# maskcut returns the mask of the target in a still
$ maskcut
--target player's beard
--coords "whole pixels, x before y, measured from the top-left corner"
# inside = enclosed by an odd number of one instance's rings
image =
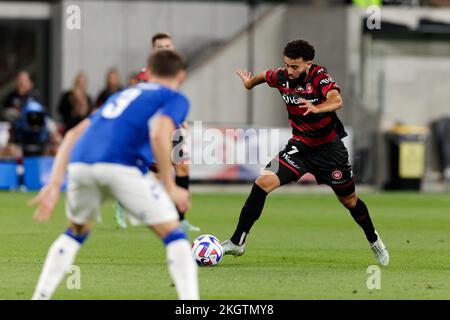
[[[306,71],[306,70],[300,74],[298,78],[293,79],[289,77],[289,82],[292,87],[294,87],[299,84],[303,83],[307,76]]]

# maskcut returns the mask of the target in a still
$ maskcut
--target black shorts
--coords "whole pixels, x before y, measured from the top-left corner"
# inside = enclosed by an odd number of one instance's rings
[[[272,171],[279,177],[281,186],[294,181],[298,181],[305,173],[310,173],[314,175],[318,184],[328,184],[338,196],[347,196],[352,194],[355,190],[355,186],[351,166],[348,159],[348,152],[342,141],[338,140],[328,145],[317,148],[309,148],[293,139],[291,139],[283,150],[266,166],[266,170]]]

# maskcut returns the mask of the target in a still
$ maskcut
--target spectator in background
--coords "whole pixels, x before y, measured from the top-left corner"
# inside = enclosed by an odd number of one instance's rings
[[[11,139],[12,127],[9,122],[0,122],[0,160],[8,159],[18,159],[22,158],[23,154],[21,148],[17,145],[13,143]]]
[[[3,104],[2,117],[5,120],[11,123],[20,117],[20,112],[23,107],[30,99],[41,103],[41,98],[39,92],[33,89],[33,83],[30,78],[30,74],[26,71],[22,70],[17,74],[16,79],[15,90],[8,94]]]
[[[64,93],[61,98],[58,109],[59,112],[62,117],[62,119],[64,126],[64,133],[75,126],[85,118],[92,112],[93,108],[92,100],[89,96],[86,91],[87,85],[87,79],[84,73],[79,73],[76,77],[72,89]]]
[[[106,87],[102,90],[97,99],[96,103],[96,107],[99,108],[110,96],[116,92],[120,91],[123,87],[121,83],[119,74],[117,70],[118,69],[113,68],[108,71],[106,79]]]
[[[30,99],[29,102],[23,106],[19,118],[13,122],[13,133],[12,142],[21,149],[23,156],[29,156],[52,155],[56,154],[57,148],[62,140],[60,135],[57,130],[56,125],[52,119],[47,114],[44,108],[40,103]]]

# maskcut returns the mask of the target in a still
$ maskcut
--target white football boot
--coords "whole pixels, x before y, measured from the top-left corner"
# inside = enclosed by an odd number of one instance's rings
[[[245,242],[243,245],[239,246],[240,245],[235,245],[231,240],[227,240],[222,243],[221,242],[224,252],[224,254],[231,254],[235,256],[240,256],[244,254],[245,252]]]
[[[115,215],[115,220],[118,226],[123,229],[127,228],[126,214],[125,209],[119,202],[120,201],[115,201],[113,207],[114,207]]]
[[[382,241],[378,233],[375,231],[376,235],[377,233],[378,238],[375,242],[371,243],[370,242],[370,247],[374,254],[379,264],[383,266],[387,266],[389,263],[389,255],[388,251],[386,247]]]
[[[198,232],[202,230],[198,227],[191,224],[190,223],[188,220],[184,219],[185,220],[180,221],[180,223],[182,230],[186,232],[186,233],[191,232]]]

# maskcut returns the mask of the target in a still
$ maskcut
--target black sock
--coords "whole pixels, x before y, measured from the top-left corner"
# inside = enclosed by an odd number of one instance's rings
[[[266,198],[268,193],[256,184],[254,184],[250,194],[245,203],[241,211],[239,221],[236,229],[231,239],[232,242],[237,245],[241,245],[244,244],[247,235],[255,221],[259,218],[263,209]]]
[[[363,230],[365,234],[368,241],[372,243],[378,239],[377,235],[375,234],[375,230],[369,214],[367,206],[365,204],[362,200],[358,199],[355,207],[351,209],[348,209],[354,219]]]
[[[187,190],[189,189],[189,176],[176,176],[175,179],[176,185],[183,188]]]
[[[176,176],[175,179],[176,185],[187,190],[189,189],[189,176]],[[179,217],[180,222],[181,221],[185,219],[185,212],[182,212],[177,209]]]

